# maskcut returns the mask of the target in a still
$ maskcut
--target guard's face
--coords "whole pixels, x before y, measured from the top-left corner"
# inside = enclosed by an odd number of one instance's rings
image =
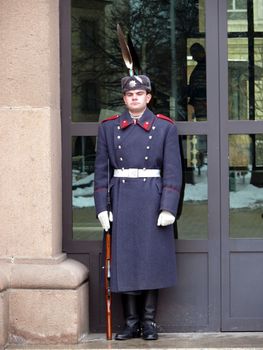
[[[145,90],[131,90],[126,92],[123,96],[124,102],[129,111],[134,115],[138,114],[138,115],[142,113],[151,99],[151,94],[147,93]]]

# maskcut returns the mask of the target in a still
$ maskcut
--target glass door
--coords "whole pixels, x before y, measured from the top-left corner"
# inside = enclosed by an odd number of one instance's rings
[[[221,114],[220,118],[221,142],[222,147],[221,156],[222,165],[221,170],[222,206],[221,204],[222,223],[222,329],[230,331],[240,330],[251,331],[263,331],[263,303],[262,299],[263,287],[262,277],[263,271],[263,140],[263,111],[262,107],[263,67],[262,61],[263,45],[263,0],[257,0],[229,0],[220,2],[221,13],[225,14],[220,22],[221,44],[220,50],[221,90]]]
[[[153,101],[150,107],[154,112],[170,116],[177,125],[181,140],[184,171],[184,190],[180,216],[175,227],[175,251],[177,255],[178,282],[177,287],[161,291],[158,318],[159,330],[166,332],[220,330],[220,214],[219,129],[219,101],[218,0],[163,0],[109,1],[63,0],[60,7],[61,17],[61,73],[63,146],[63,247],[69,256],[86,264],[90,271],[90,331],[95,332],[104,332],[104,307],[101,260],[102,232],[95,215],[93,194],[94,166],[98,125],[103,119],[123,110],[120,82],[121,77],[127,73],[122,60],[116,33],[116,23],[121,24],[139,58],[136,64],[136,71],[148,74],[153,83]],[[123,320],[118,295],[114,299],[114,329],[118,328]]]

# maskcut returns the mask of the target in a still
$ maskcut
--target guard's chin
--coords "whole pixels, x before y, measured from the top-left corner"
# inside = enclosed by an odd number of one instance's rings
[[[143,113],[143,112],[145,108],[138,107],[134,106],[130,106],[132,107],[128,110],[133,114],[139,114]]]

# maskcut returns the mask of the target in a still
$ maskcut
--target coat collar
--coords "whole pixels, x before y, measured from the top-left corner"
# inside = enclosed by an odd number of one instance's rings
[[[147,107],[145,111],[143,114],[140,119],[136,120],[136,123],[146,131],[150,131],[155,118],[155,116]],[[126,128],[130,125],[134,123],[134,119],[132,119],[128,111],[126,110],[120,117],[120,121],[119,119],[121,129],[125,129]]]

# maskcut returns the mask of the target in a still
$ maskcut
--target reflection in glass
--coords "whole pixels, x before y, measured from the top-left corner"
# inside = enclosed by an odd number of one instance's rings
[[[247,0],[228,0],[227,3],[228,24],[228,32],[234,32],[238,30],[239,32],[243,32],[247,31]]]
[[[263,0],[254,0],[253,3],[254,7],[253,5],[254,27],[254,31],[258,32],[262,32],[263,30]]]
[[[195,41],[189,48],[191,60],[188,64],[188,69],[190,68],[191,72],[189,76],[188,95],[189,96],[188,103],[188,120],[193,121],[205,121],[207,117],[207,110],[206,87],[206,54],[204,45],[199,42]],[[197,63],[194,66],[190,64],[194,61]]]
[[[71,34],[72,44],[72,120],[75,122],[93,122],[98,120],[100,109],[100,94],[102,93],[100,81],[97,79],[96,66],[104,64],[104,55],[103,50],[104,42],[101,30],[105,8],[105,4],[102,6],[92,4],[88,1],[82,0],[71,0],[71,11],[72,17],[71,26],[72,36]]]
[[[177,221],[178,235],[179,239],[208,239],[208,201],[207,168],[207,137],[204,135],[183,136],[184,168],[185,190],[181,218]]]
[[[93,190],[95,157],[96,137],[88,137],[78,136],[72,138],[72,199],[73,221],[73,239],[78,240],[98,240],[102,239],[102,230],[96,217],[94,203]]]
[[[228,62],[229,84],[229,118],[235,120],[263,120],[263,115],[263,42],[262,38],[263,22],[263,0],[246,1],[228,0]]]
[[[254,43],[254,56],[255,64],[254,68],[255,84],[254,83],[255,97],[254,101],[255,107],[255,119],[259,120],[263,120],[263,39],[261,38],[255,38]],[[263,25],[261,29],[263,30]],[[263,7],[262,10],[263,12]]]
[[[113,114],[120,113],[123,109],[122,98],[120,88],[120,80],[127,72],[122,59],[116,32],[116,23],[120,23],[125,34],[131,39],[129,42],[135,50],[139,59],[135,61],[135,72],[149,75],[154,84],[153,95],[150,108],[156,113],[161,113],[167,115],[176,120],[206,120],[206,77],[205,54],[205,0],[185,0],[175,1],[143,0],[129,1],[71,0],[72,16],[72,122],[95,122]],[[193,44],[202,46],[201,51],[199,46],[193,48]]]
[[[249,101],[248,78],[248,40],[245,38],[236,38],[234,39],[228,39],[228,68],[229,90],[229,119],[242,120],[248,119],[249,113]]]
[[[229,190],[230,212],[230,238],[263,238],[263,151],[263,135],[247,135],[229,135]]]

